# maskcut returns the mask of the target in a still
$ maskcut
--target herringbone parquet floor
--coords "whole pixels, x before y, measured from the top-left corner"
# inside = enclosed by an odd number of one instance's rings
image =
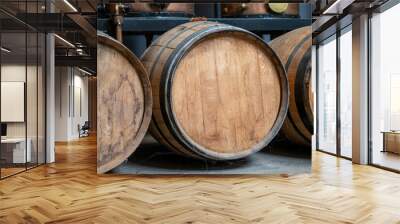
[[[232,223],[369,223],[373,224],[400,223],[400,175],[371,167],[354,165],[348,161],[317,152],[313,154],[313,173],[293,176],[166,176],[113,176],[96,174],[96,151],[94,138],[86,138],[85,140],[57,145],[57,163],[40,167],[22,174],[0,181],[0,223],[139,223],[215,223],[219,224]]]

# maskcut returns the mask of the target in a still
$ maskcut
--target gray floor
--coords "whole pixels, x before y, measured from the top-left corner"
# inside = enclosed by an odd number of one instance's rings
[[[269,147],[244,159],[225,162],[215,162],[196,160],[177,155],[167,149],[158,143],[150,136],[146,136],[142,144],[130,158],[124,163],[109,173],[128,174],[181,174],[187,175],[194,174],[216,175],[223,174],[286,174],[290,175],[304,173],[309,173],[311,169],[311,150],[302,150],[293,146],[277,146]]]

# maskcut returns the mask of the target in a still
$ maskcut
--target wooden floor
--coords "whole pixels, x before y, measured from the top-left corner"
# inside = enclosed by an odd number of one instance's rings
[[[2,178],[10,176],[17,173],[25,171],[27,169],[24,167],[22,168],[1,168],[1,176]]]
[[[321,153],[313,153],[313,173],[288,177],[284,175],[278,176],[227,176],[223,177],[207,176],[124,176],[96,175],[96,152],[94,138],[87,138],[83,141],[57,145],[57,163],[40,167],[4,180],[0,181],[0,223],[144,223],[275,223],[400,223],[400,175],[372,167],[353,165],[348,161]]]
[[[398,170],[400,170],[400,154],[397,154],[389,152],[382,152],[379,150],[375,150],[373,156],[373,160],[374,164],[375,164],[393,169]]]

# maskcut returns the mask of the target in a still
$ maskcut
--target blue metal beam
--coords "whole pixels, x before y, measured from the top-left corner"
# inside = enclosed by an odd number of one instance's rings
[[[287,31],[306,26],[311,25],[312,21],[311,18],[291,18],[269,17],[250,17],[246,18],[209,18],[208,21],[215,21],[232,25],[254,32],[263,33],[267,33],[271,31]],[[123,30],[124,32],[141,33],[162,33],[171,29],[176,26],[190,21],[190,18],[178,17],[124,17]],[[107,18],[102,19],[98,18],[98,29],[107,32],[109,29],[110,24]]]

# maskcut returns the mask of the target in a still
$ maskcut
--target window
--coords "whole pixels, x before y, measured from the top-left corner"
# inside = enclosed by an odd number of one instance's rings
[[[337,75],[336,68],[336,36],[333,36],[323,43],[319,45],[318,52],[318,97],[317,101],[318,107],[318,142],[317,149],[331,153],[336,153],[336,135],[337,131],[336,118],[336,79]]]
[[[352,31],[350,26],[342,30],[340,38],[340,103],[340,155],[344,157],[351,158],[352,156]]]
[[[400,102],[399,98],[400,94],[400,65],[398,55],[400,51],[400,33],[393,27],[398,27],[398,21],[400,21],[400,5],[397,5],[379,14],[375,14],[371,19],[371,75],[370,84],[371,90],[370,105],[370,135],[372,143],[371,154],[371,162],[376,165],[400,171]]]

